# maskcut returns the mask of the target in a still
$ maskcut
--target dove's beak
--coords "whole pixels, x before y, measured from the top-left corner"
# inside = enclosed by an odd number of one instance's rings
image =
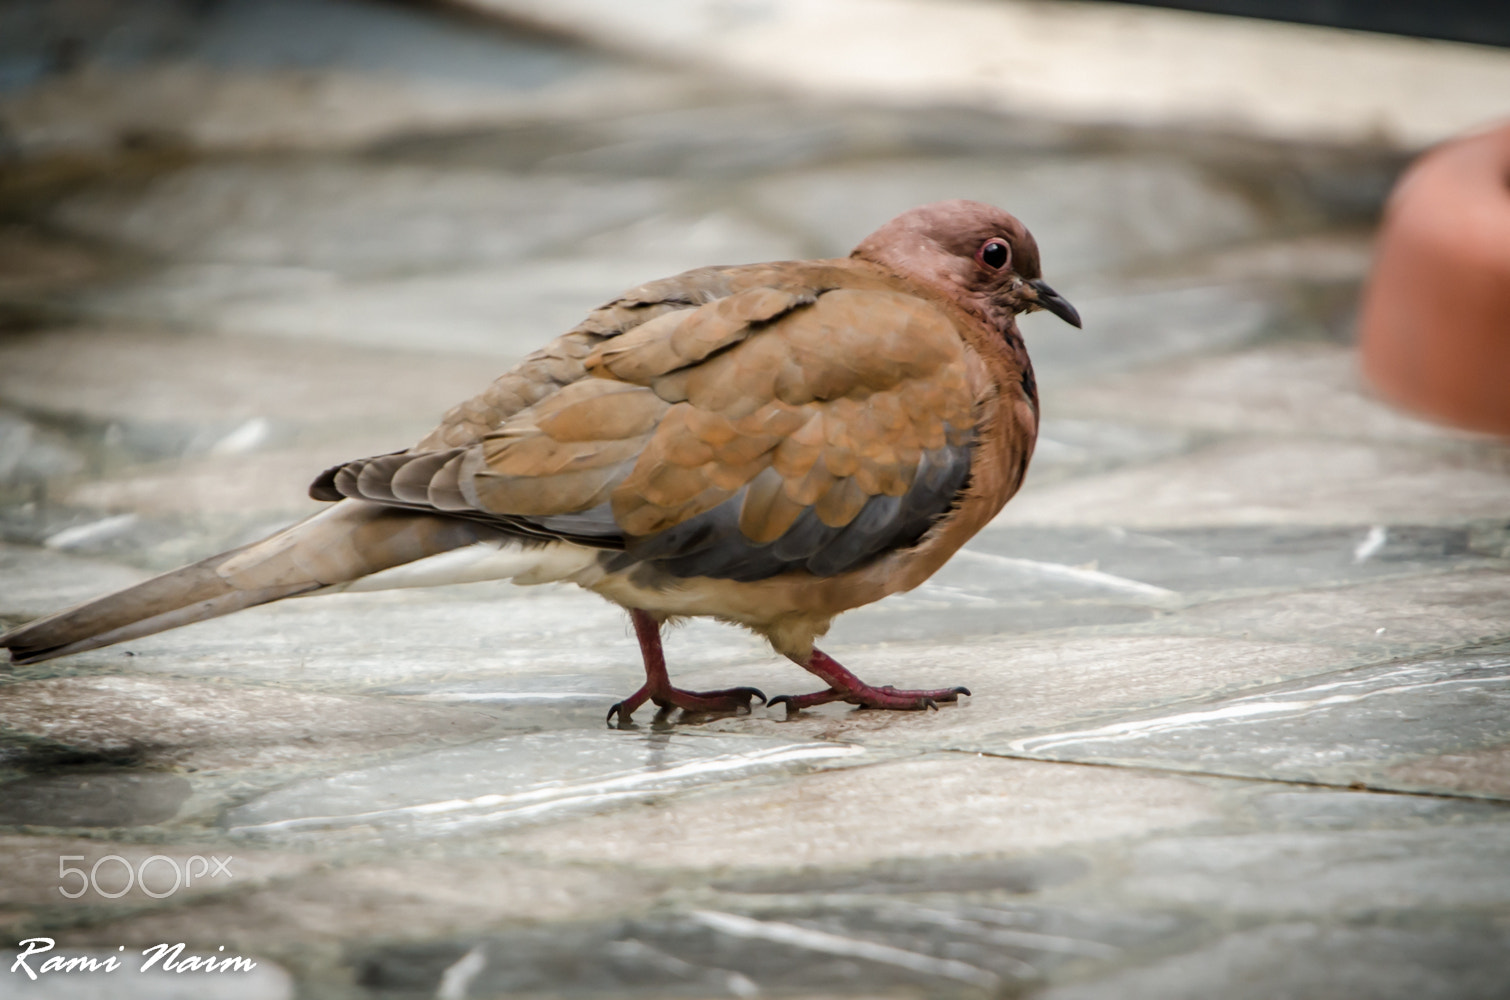
[[[1034,300],[1036,307],[1049,311],[1066,322],[1077,328],[1082,328],[1082,322],[1077,310],[1067,301],[1042,280],[1032,280],[1027,282],[1027,286],[1032,289],[1036,296]]]

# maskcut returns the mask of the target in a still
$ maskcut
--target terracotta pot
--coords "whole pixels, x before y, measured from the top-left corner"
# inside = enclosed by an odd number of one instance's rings
[[[1425,154],[1403,175],[1388,203],[1360,316],[1360,348],[1364,373],[1385,397],[1423,415],[1466,428],[1510,436],[1510,124],[1443,145]]]

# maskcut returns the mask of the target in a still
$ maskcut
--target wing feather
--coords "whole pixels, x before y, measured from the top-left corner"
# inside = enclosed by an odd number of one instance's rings
[[[978,402],[967,385],[964,343],[950,316],[926,299],[835,267],[793,264],[703,270],[627,292],[448,415],[444,425],[411,452],[345,464],[320,477],[314,492],[439,509],[526,533],[556,535],[624,550],[613,566],[649,561],[676,576],[710,575],[747,581],[793,570],[832,576],[887,551],[911,545],[952,508],[969,477]]]

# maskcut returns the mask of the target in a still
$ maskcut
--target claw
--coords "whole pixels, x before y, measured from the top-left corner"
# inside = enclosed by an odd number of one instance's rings
[[[961,686],[957,686],[952,689],[957,695],[972,696],[972,692],[967,687]]]
[[[922,708],[934,711],[938,711],[938,705],[933,698],[924,698],[922,701]]]
[[[770,699],[767,703],[767,707],[773,707],[778,704],[785,703],[788,719],[806,708],[835,701],[846,700],[845,693],[834,689],[797,696],[780,696]]]
[[[738,695],[747,695],[746,707],[749,708],[748,701],[749,698],[759,698],[763,706],[771,703],[760,689],[752,687],[740,687],[732,690],[729,694]]]

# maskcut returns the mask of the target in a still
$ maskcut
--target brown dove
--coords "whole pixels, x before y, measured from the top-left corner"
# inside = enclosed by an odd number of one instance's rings
[[[1076,310],[1042,281],[1036,241],[1015,217],[984,203],[956,200],[913,208],[862,241],[848,258],[700,268],[629,290],[447,414],[439,427],[412,448],[336,466],[315,479],[310,494],[332,506],[268,538],[22,626],[0,637],[15,663],[29,663],[109,645],[288,596],[491,579],[573,582],[629,610],[643,654],[646,682],[608,712],[625,722],[645,701],[698,713],[748,709],[758,689],[689,692],[670,685],[659,632],[667,620],[703,615],[753,630],[825,683],[819,692],[770,700],[793,711],[836,700],[876,709],[922,709],[968,694],[968,689],[906,690],[868,685],[813,645],[839,613],[921,585],[1000,510],[1022,483],[1037,438],[1038,404],[1033,370],[1014,317],[1042,308],[1079,327]]]

